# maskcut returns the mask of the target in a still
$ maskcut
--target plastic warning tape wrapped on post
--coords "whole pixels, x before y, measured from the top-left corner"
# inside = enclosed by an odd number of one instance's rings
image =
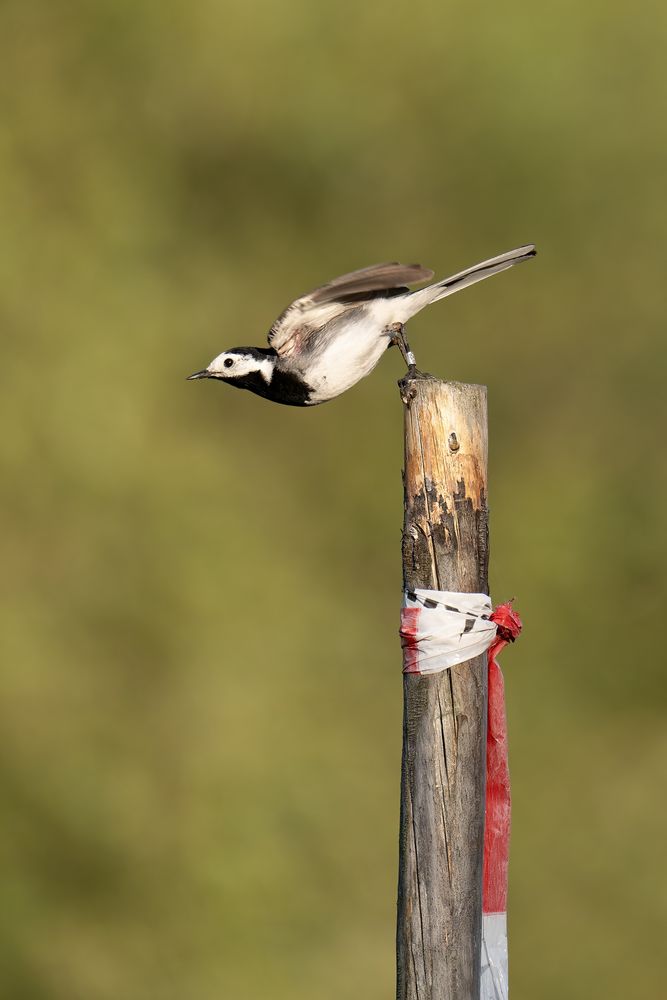
[[[485,829],[483,867],[483,901],[480,1000],[508,1000],[507,899],[510,821],[510,792],[503,676],[496,658],[504,646],[516,639],[522,628],[521,620],[509,603],[499,605],[494,611],[488,595],[421,590],[404,593],[400,632],[403,649],[403,672],[409,674],[430,674],[443,671],[488,651],[488,720],[487,725]]]
[[[403,673],[427,674],[439,672],[484,653],[496,639],[497,626],[491,619],[492,607],[490,598],[484,594],[458,593],[418,589],[404,593],[400,632],[403,649]]]

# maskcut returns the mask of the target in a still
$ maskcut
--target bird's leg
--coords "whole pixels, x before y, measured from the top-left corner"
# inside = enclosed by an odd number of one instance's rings
[[[405,335],[405,329],[403,324],[398,322],[393,324],[390,328],[392,332],[391,344],[398,346],[408,368],[408,376],[413,375],[416,371],[416,359],[410,348]]]
[[[398,383],[402,399],[405,405],[409,406],[411,401],[416,397],[416,390],[414,382],[415,377],[419,375],[416,365],[416,359],[410,348],[405,335],[405,330],[403,324],[398,322],[389,327],[392,335],[390,343],[399,347],[408,369],[407,373]]]

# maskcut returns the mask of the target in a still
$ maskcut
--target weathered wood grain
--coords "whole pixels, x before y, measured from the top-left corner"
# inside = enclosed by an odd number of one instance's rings
[[[479,1000],[485,774],[486,689],[486,656],[481,657],[432,676],[404,675],[404,707],[397,936],[397,1000]],[[417,373],[401,384],[405,410],[405,515],[403,537],[404,586],[488,593],[487,436],[486,387],[451,383]]]

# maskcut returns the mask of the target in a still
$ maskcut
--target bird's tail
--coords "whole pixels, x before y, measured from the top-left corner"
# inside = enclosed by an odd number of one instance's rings
[[[406,320],[428,305],[456,292],[464,288],[513,266],[518,263],[530,259],[537,254],[534,245],[530,244],[515,249],[487,260],[436,283],[414,292],[405,298]]]

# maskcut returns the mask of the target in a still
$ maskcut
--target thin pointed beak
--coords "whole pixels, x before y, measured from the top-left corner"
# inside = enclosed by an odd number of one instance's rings
[[[208,369],[206,369],[194,373],[186,378],[188,380],[192,380],[206,378],[212,377]]]

